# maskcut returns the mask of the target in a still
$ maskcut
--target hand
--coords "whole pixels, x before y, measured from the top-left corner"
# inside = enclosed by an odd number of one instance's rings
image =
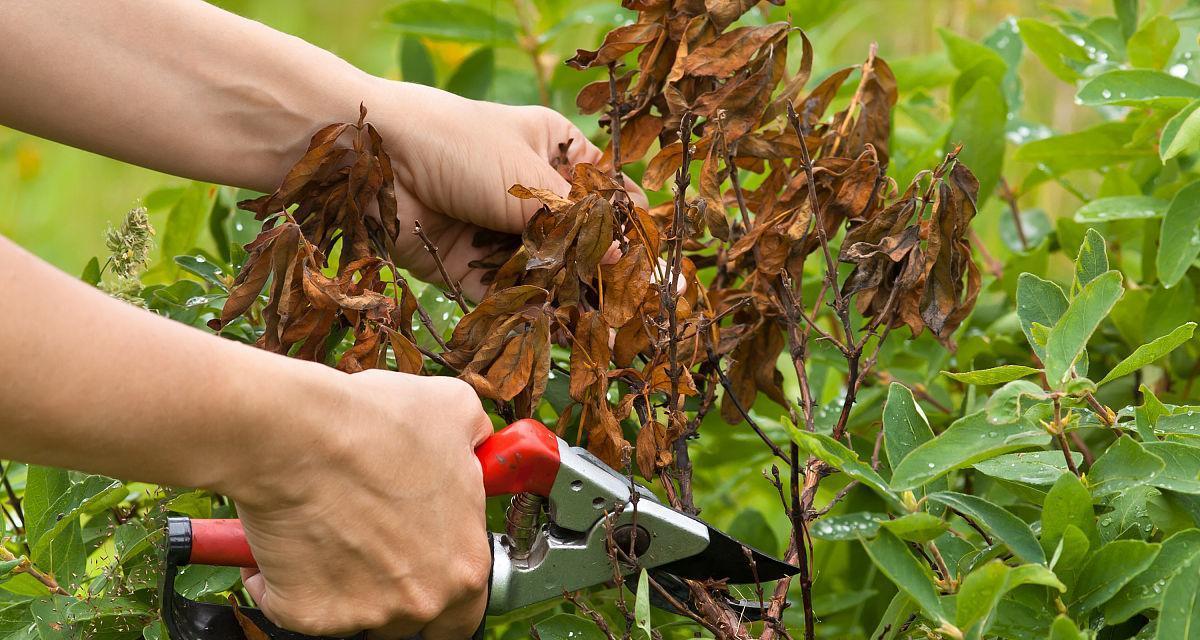
[[[345,396],[340,405],[312,408],[316,429],[305,431],[300,424],[278,425],[287,436],[270,435],[270,443],[283,443],[263,463],[256,477],[231,481],[232,490],[259,570],[242,570],[245,587],[270,619],[286,629],[313,635],[341,635],[371,628],[373,638],[406,638],[420,632],[425,640],[460,640],[470,636],[484,616],[491,559],[486,536],[482,471],[472,450],[492,433],[491,424],[472,388],[455,378],[417,376],[372,370],[349,376],[337,375]]]
[[[468,264],[486,255],[485,249],[472,246],[472,238],[482,228],[519,235],[539,206],[535,201],[521,200],[506,193],[513,184],[550,189],[565,197],[571,186],[550,163],[560,155],[559,145],[571,141],[566,154],[569,163],[599,163],[603,154],[568,119],[551,109],[535,106],[511,106],[471,100],[429,87],[382,80],[381,98],[367,103],[369,120],[376,123],[388,143],[397,179],[397,197],[401,234],[393,255],[396,262],[424,280],[440,281],[435,263],[411,231],[416,220],[439,249],[450,276],[460,281],[467,295],[479,299],[486,287],[478,281],[482,273]],[[635,204],[647,206],[642,190],[626,178],[626,183]]]

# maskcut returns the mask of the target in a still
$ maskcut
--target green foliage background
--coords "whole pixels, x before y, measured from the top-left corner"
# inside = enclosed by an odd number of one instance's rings
[[[842,471],[821,485],[819,509],[851,480],[858,484],[813,527],[818,638],[1200,638],[1200,500],[1200,417],[1192,383],[1200,371],[1194,264],[1200,248],[1200,69],[1200,9],[1190,3],[1121,1],[1052,4],[1025,2],[787,2],[746,20],[792,19],[814,42],[817,77],[862,60],[874,40],[897,74],[901,95],[893,131],[891,176],[902,185],[956,144],[981,181],[981,213],[974,227],[985,248],[985,292],[950,353],[928,337],[890,342],[851,416],[851,448],[826,436],[841,402],[844,365],[834,353],[815,353],[809,375],[823,405],[816,434],[794,429],[765,398],[753,407],[776,440],[788,439]],[[235,191],[166,177],[0,128],[0,231],[61,267],[94,282],[106,254],[103,231],[141,198],[159,234],[146,284],[134,297],[177,320],[200,326],[223,303],[225,280],[239,262],[238,246],[257,231],[248,216],[233,210]],[[166,510],[202,517],[232,513],[229,505],[202,492],[171,491],[51,469],[5,464],[8,482],[24,504],[24,534],[5,521],[6,548],[18,559],[0,563],[0,638],[159,638],[154,608],[156,526]],[[248,0],[220,4],[331,49],[372,73],[445,86],[465,95],[516,103],[541,101],[530,52],[515,44],[523,31],[540,38],[548,103],[572,116],[576,90],[597,76],[568,70],[558,62],[627,16],[612,2],[403,2],[306,3]],[[711,420],[695,443],[696,494],[705,518],[765,551],[782,553],[789,531],[775,492],[759,473],[771,460],[752,433]],[[494,637],[526,638],[533,624],[544,639],[600,637],[569,605],[553,602],[492,620]],[[197,567],[184,575],[184,594],[216,601],[236,586],[236,571]],[[695,627],[640,606],[634,636],[692,637]],[[21,556],[54,575],[71,594],[54,596],[20,567]],[[586,600],[616,623],[613,591],[595,591]],[[228,330],[232,338],[254,338],[244,322]],[[798,603],[784,614],[796,630],[802,625]],[[592,118],[575,118],[588,134],[599,133]],[[451,307],[430,288],[424,301]]]

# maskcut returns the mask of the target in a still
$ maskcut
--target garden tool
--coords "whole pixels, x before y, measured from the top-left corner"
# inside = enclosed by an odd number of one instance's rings
[[[487,614],[499,614],[614,580],[614,570],[626,576],[646,569],[653,588],[649,600],[656,606],[679,613],[679,607],[693,607],[692,596],[683,579],[731,584],[764,583],[795,574],[799,569],[747,546],[702,521],[665,505],[650,491],[618,473],[582,448],[571,446],[537,421],[525,418],[497,432],[476,449],[488,496],[512,494],[504,533],[489,533],[493,558]],[[167,555],[161,613],[171,640],[219,640],[243,638],[239,614],[274,640],[308,640],[312,637],[278,628],[257,609],[191,601],[175,592],[174,581],[180,565],[256,566],[239,520],[178,518],[168,520]],[[748,619],[762,618],[763,603],[738,599],[721,590],[728,605]]]

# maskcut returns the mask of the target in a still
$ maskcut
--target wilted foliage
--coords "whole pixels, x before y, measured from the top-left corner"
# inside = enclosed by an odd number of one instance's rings
[[[687,441],[716,406],[729,424],[748,422],[792,469],[795,535],[788,560],[805,562],[802,538],[816,484],[831,469],[772,443],[746,412],[761,391],[808,429],[815,429],[805,364],[813,338],[830,341],[849,361],[846,397],[834,437],[841,439],[855,395],[882,341],[893,328],[908,327],[914,336],[928,330],[944,343],[972,309],[981,281],[967,238],[979,184],[953,154],[902,190],[886,175],[896,83],[891,68],[872,50],[864,64],[838,71],[806,93],[813,53],[806,37],[786,23],[726,28],[752,5],[738,2],[628,2],[638,21],[611,31],[597,51],[579,51],[567,64],[580,69],[605,67],[609,77],[585,86],[577,100],[582,112],[600,112],[612,135],[601,164],[560,167],[572,184],[565,197],[536,185],[513,185],[510,195],[542,203],[512,253],[487,263],[489,290],[459,322],[441,352],[425,354],[468,382],[506,418],[533,416],[548,385],[554,344],[570,349],[569,407],[560,415],[560,434],[575,424],[590,450],[617,470],[635,465],[646,478],[660,478],[674,506],[694,512]],[[421,372],[423,360],[411,333],[418,302],[386,258],[398,235],[389,159],[364,111],[358,123],[329,125],[314,136],[306,153],[274,193],[244,204],[266,223],[232,289],[220,323],[244,313],[270,279],[261,348],[322,361],[336,329],[349,329],[355,341],[336,361],[346,372],[384,365],[389,344],[399,371]],[[674,198],[647,211],[635,205],[616,176],[618,168],[656,150],[642,179],[646,189],[657,190],[673,179]],[[695,585],[692,598],[705,625],[723,637],[745,637],[744,626],[704,593],[720,585]],[[802,398],[787,398],[777,361],[786,348],[802,384]],[[857,85],[846,109],[827,114],[836,94],[857,73]],[[802,44],[802,63],[794,74],[785,69],[790,34]],[[786,594],[786,580],[773,597],[770,615],[778,620]],[[624,72],[620,61],[636,52],[637,67]],[[327,258],[340,239],[341,254],[334,269]],[[847,278],[839,277],[838,261],[854,265]],[[699,166],[696,194],[691,193],[693,163]]]

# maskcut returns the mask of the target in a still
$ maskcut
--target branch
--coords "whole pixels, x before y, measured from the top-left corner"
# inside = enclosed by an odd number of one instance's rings
[[[464,314],[471,312],[466,304],[462,290],[458,282],[449,275],[441,258],[438,249],[423,230],[419,221],[414,221],[413,235],[417,236],[422,242],[426,250],[432,257],[443,280],[450,290],[445,294],[456,302]]]

